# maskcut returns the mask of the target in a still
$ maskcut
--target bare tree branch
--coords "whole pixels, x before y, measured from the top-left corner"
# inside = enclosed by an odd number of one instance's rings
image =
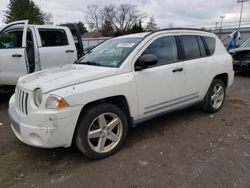
[[[101,31],[103,26],[104,26],[105,22],[107,23],[107,21],[112,24],[116,32],[123,34],[127,33],[132,27],[132,26],[140,20],[144,18],[145,18],[145,14],[140,13],[138,10],[136,5],[126,4],[122,4],[118,6],[112,5],[105,6],[103,9],[98,9],[100,8],[96,5],[88,5],[87,8],[87,14],[88,14],[87,18],[89,23],[94,23],[95,25],[96,30]]]
[[[87,8],[87,14],[86,18],[88,23],[91,24],[95,23],[94,24],[94,26],[97,31],[100,31],[101,30],[100,26],[102,22],[101,9],[97,6],[99,5],[90,4],[92,5],[88,5]]]

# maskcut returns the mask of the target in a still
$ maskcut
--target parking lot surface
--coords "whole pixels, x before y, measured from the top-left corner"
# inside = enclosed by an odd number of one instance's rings
[[[195,107],[172,113],[156,119],[146,122],[135,128],[129,131],[126,143],[120,151],[111,157],[98,161],[92,161],[86,158],[74,147],[68,148],[46,149],[41,149],[28,146],[18,141],[12,132],[8,118],[7,107],[8,109],[8,101],[13,91],[6,92],[1,90],[0,97],[0,187],[59,187],[63,188],[74,187],[129,187],[134,188],[145,187],[178,187],[182,188],[189,187],[250,187],[250,73],[236,75],[233,85],[228,92],[226,101],[221,111],[215,114],[208,114]]]

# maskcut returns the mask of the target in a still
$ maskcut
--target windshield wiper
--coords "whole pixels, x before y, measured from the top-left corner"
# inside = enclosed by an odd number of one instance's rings
[[[102,64],[94,62],[88,61],[86,62],[79,62],[76,64],[83,64],[97,66],[102,66]]]

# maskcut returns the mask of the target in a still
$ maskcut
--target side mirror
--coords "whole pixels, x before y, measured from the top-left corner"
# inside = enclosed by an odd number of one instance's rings
[[[138,71],[142,70],[148,67],[149,66],[151,66],[157,64],[158,61],[156,56],[152,54],[146,54],[142,56],[137,60],[137,62],[135,64],[135,70]]]

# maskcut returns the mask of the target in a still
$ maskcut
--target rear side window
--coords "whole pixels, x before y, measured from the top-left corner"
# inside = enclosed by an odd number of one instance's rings
[[[200,58],[200,51],[198,43],[196,36],[190,35],[183,35],[185,36],[181,36],[185,58],[187,60],[193,59]]]
[[[158,39],[151,44],[143,53],[142,55],[148,54],[152,54],[156,56],[158,60],[157,66],[173,63],[177,61],[178,61],[178,55],[176,41],[174,36],[166,36],[168,37],[163,37]]]
[[[41,38],[41,42],[43,47],[50,47],[61,46],[68,45],[68,43],[67,36],[64,30],[46,30],[40,29],[39,32]]]
[[[206,44],[207,48],[207,55],[210,56],[214,54],[215,50],[215,39],[211,37],[203,37],[204,40]]]
[[[197,36],[198,44],[199,44],[200,52],[201,57],[206,57],[207,56],[206,53],[206,49],[203,41],[202,40],[201,36]]]

